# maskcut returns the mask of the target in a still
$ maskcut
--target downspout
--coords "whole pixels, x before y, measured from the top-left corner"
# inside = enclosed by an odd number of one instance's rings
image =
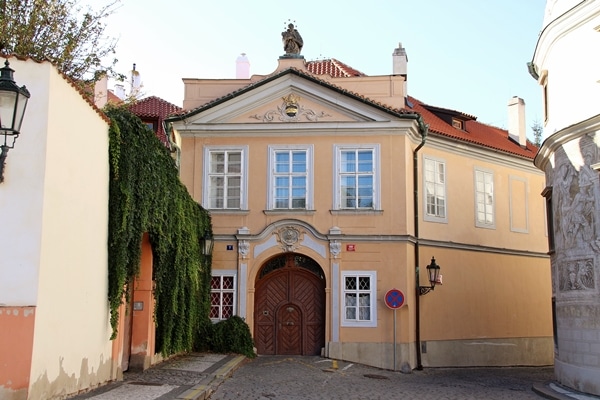
[[[419,207],[418,180],[418,160],[417,153],[425,144],[429,126],[424,123],[422,118],[420,115],[418,119],[420,134],[421,132],[422,138],[421,143],[417,146],[413,152],[413,181],[414,195],[413,199],[414,213],[414,229],[415,243],[414,247],[415,269],[415,338],[417,365],[416,370],[423,370],[421,359],[420,323],[420,302],[419,259],[419,215],[418,211]]]

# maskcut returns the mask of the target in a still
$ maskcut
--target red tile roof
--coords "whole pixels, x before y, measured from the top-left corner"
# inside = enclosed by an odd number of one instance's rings
[[[133,113],[140,117],[152,117],[163,118],[170,114],[175,113],[181,110],[181,107],[175,105],[165,100],[155,96],[151,96],[134,102],[129,108]]]
[[[459,129],[454,127],[449,123],[443,120],[430,110],[444,110],[437,107],[433,107],[423,103],[415,98],[409,96],[408,99],[412,104],[412,109],[418,112],[422,117],[425,123],[429,125],[429,131],[454,139],[463,141],[526,158],[533,159],[538,151],[537,147],[527,140],[527,147],[524,148],[508,137],[508,131],[476,121],[476,117],[456,111],[447,110],[466,117],[465,126],[464,130]]]
[[[107,102],[110,102],[115,104],[119,104],[123,102],[123,100],[118,97],[113,91],[109,90],[107,92]]]
[[[512,154],[533,159],[539,149],[528,140],[525,149],[508,137],[508,131],[476,121],[477,117],[459,111],[441,108],[425,104],[416,99],[409,96],[408,100],[414,104],[409,109],[419,112],[425,123],[429,125],[429,131],[455,139],[464,141]],[[316,75],[328,74],[334,77],[367,76],[363,73],[354,69],[335,59],[306,62],[308,71]],[[437,116],[436,112],[459,116],[465,123],[465,130],[455,128],[449,123]]]
[[[170,147],[170,143],[163,128],[162,122],[168,115],[180,112],[182,108],[156,96],[152,96],[136,101],[129,106],[130,111],[142,119],[150,119],[157,122],[157,127],[156,136],[168,147]]]
[[[329,75],[332,77],[344,77],[363,76],[367,76],[367,75],[335,59],[329,59],[309,61],[305,64],[307,68],[310,73],[318,75]]]

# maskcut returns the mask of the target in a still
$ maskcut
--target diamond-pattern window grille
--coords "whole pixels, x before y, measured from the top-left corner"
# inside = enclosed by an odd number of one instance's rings
[[[235,296],[236,292],[235,287],[235,276],[231,275],[216,275],[211,278],[211,301],[210,318],[213,320],[221,320],[229,318],[234,315],[235,309]]]
[[[344,306],[345,320],[350,321],[360,322],[367,321],[371,321],[372,293],[371,294],[372,285],[372,276],[345,276],[344,283]]]

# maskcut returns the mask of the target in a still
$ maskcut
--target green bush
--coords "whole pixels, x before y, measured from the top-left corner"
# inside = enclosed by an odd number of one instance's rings
[[[196,346],[196,350],[211,351],[217,353],[235,353],[244,355],[250,358],[255,358],[253,341],[251,335],[249,327],[243,319],[238,316],[233,316],[226,320],[221,321],[215,324],[201,326],[198,331]]]

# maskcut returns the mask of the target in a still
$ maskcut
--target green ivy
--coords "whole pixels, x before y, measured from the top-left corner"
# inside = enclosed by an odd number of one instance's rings
[[[111,120],[109,150],[110,169],[109,202],[109,290],[110,318],[114,339],[117,333],[120,306],[124,298],[129,298],[132,282],[139,272],[142,236],[148,232],[153,252],[153,277],[155,288],[156,351],[166,355],[192,350],[196,332],[204,326],[209,326],[211,259],[201,255],[200,242],[206,233],[212,233],[210,214],[193,200],[179,178],[175,162],[166,149],[152,131],[145,126],[140,119],[124,107],[108,106],[105,111]]]

